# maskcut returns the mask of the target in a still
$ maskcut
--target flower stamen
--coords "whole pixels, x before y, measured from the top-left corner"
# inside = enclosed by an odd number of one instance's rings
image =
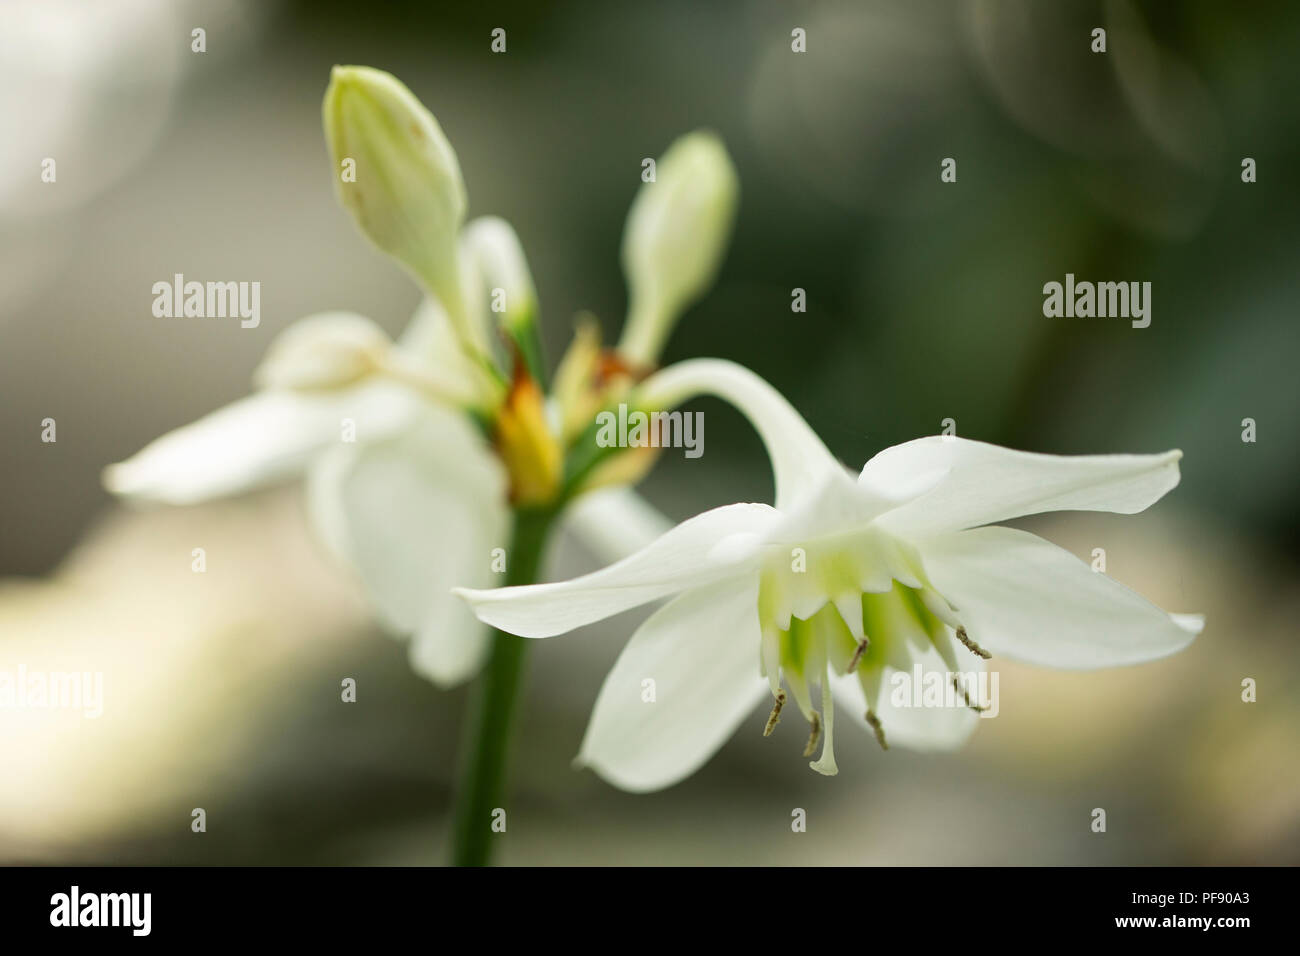
[[[867,723],[871,728],[882,750],[887,751],[889,748],[886,739],[883,727],[879,718],[872,710],[868,709],[865,715],[865,719]]]
[[[857,646],[846,668],[846,673],[854,673],[861,659],[870,646],[870,639],[864,636],[862,640]]]
[[[772,709],[763,731],[763,736],[767,737],[771,735],[779,721],[780,714],[786,700],[786,694],[784,690],[780,690],[776,696],[775,703]]]
[[[966,706],[977,713],[984,713],[989,707],[978,705],[972,701],[966,688],[962,685],[961,680],[959,675],[953,674],[953,686],[956,692],[960,694]]]
[[[820,716],[817,711],[812,711],[810,719],[811,725],[810,736],[803,753],[803,757],[810,757],[815,753],[821,734],[821,721]]]
[[[965,647],[978,656],[986,660],[991,658],[991,653],[987,652],[972,640],[968,636],[964,626],[959,626],[955,632],[955,636]]]

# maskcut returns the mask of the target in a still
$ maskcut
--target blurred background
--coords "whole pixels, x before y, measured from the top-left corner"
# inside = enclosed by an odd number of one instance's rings
[[[871,739],[842,734],[835,780],[808,771],[797,720],[764,741],[759,712],[703,771],[664,793],[632,797],[569,767],[600,683],[643,610],[534,647],[500,861],[513,864],[1231,864],[1300,862],[1300,591],[1296,567],[1300,255],[1300,7],[1193,2],[725,2],[440,4],[205,0],[6,0],[0,25],[0,667],[104,671],[105,714],[0,710],[0,862],[415,864],[442,862],[464,691],[442,693],[410,673],[404,646],[379,634],[358,591],[311,536],[294,486],[190,509],[127,510],[101,490],[99,472],[159,435],[243,394],[269,339],[302,314],[354,309],[397,333],[419,300],[413,283],[364,242],[334,199],[318,108],[333,63],[371,64],[399,75],[437,116],[460,156],[473,215],[500,214],[515,224],[530,258],[552,359],[565,347],[576,311],[592,310],[613,339],[627,304],[617,256],[625,212],[640,183],[640,162],[694,127],[723,135],[743,183],[735,237],[715,290],[686,314],[664,359],[718,355],[748,364],[784,392],[844,461],[856,467],[885,446],[938,431],[949,417],[961,436],[1057,454],[1185,450],[1182,485],[1147,515],[1058,515],[1022,523],[1085,558],[1104,547],[1109,573],[1170,610],[1206,613],[1206,632],[1177,657],[1123,670],[1068,674],[1001,663],[1001,711],[956,755],[882,753]],[[771,477],[757,437],[731,409],[706,401],[706,456],[664,456],[643,491],[673,519],[736,500],[771,500]],[[262,282],[262,325],[152,318],[152,284],[173,275]],[[1152,323],[1043,317],[1041,286],[1070,272],[1080,279],[1152,282]],[[549,565],[555,578],[591,569],[594,557],[562,539]],[[358,703],[340,704],[341,678],[357,679]],[[207,549],[208,573],[191,573],[191,548]],[[1108,29],[1108,53],[1089,51],[1095,26]],[[942,158],[957,159],[957,183],[939,182]],[[42,158],[57,159],[57,184],[40,182]],[[807,290],[807,314],[790,313],[792,288]],[[208,833],[190,832],[192,808],[207,810]],[[507,53],[489,52],[494,27],[507,29]],[[807,54],[791,53],[792,28],[807,30]],[[808,811],[807,833],[790,832],[794,807]],[[1241,182],[1242,158],[1257,161],[1258,182]],[[1095,807],[1107,809],[1107,833],[1090,831]],[[206,29],[206,53],[190,52],[193,28]],[[44,418],[57,420],[57,443],[40,441]],[[1245,677],[1258,681],[1258,702],[1240,700]],[[1242,442],[1242,419],[1257,422],[1257,442]]]

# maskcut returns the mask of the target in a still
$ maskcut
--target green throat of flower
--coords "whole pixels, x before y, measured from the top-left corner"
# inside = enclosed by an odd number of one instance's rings
[[[883,749],[888,749],[886,727],[874,709],[884,692],[885,667],[906,672],[915,658],[935,649],[953,674],[959,670],[954,641],[983,659],[990,656],[969,639],[956,611],[939,595],[916,578],[910,569],[898,568],[898,576],[870,582],[872,591],[854,583],[854,559],[836,553],[800,570],[768,562],[761,574],[758,607],[762,636],[761,671],[768,680],[775,702],[764,729],[764,737],[773,733],[787,699],[784,684],[811,728],[803,756],[812,756],[821,743],[821,756],[809,765],[826,776],[837,773],[833,744],[833,676],[851,675],[861,686],[867,705],[864,719]],[[982,710],[957,686],[966,707]],[[813,685],[820,686],[820,701],[814,700]]]

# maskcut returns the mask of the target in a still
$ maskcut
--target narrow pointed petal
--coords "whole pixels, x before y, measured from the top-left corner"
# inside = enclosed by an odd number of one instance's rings
[[[1133,664],[1164,657],[1186,647],[1196,635],[1165,611],[1056,546],[1024,531],[987,526],[929,541],[923,548],[924,567],[935,587],[957,610],[971,638],[987,651],[1031,663],[1058,668],[1083,669]]]
[[[880,518],[883,527],[912,539],[989,524],[1021,516],[1060,510],[1107,511],[1132,515],[1145,509],[1178,484],[1180,451],[1151,455],[1057,456],[1016,451],[981,442],[946,436],[931,436],[886,449],[871,459],[861,472],[860,483],[883,494],[894,488],[931,484],[933,489]]]
[[[580,496],[565,512],[565,527],[604,564],[618,561],[646,547],[673,528],[673,523],[635,491],[625,486],[610,486]]]
[[[603,684],[577,760],[614,785],[633,792],[655,791],[678,782],[697,770],[727,741],[768,690],[758,670],[758,651],[757,578],[739,578],[688,591],[658,610],[636,631]],[[654,686],[654,701],[647,701],[647,686]]]
[[[686,589],[745,574],[757,577],[757,550],[763,530],[777,517],[774,509],[762,504],[737,504],[714,509],[683,522],[645,548],[627,558],[596,572],[564,582],[487,590],[457,589],[481,620],[497,628],[526,637],[551,637]]]
[[[431,406],[401,435],[344,451],[345,461],[325,461],[313,471],[312,510],[327,539],[337,541],[359,573],[386,627],[400,634],[412,636],[411,658],[414,669],[444,687],[460,682],[477,671],[485,646],[485,628],[450,590],[459,585],[489,587],[504,575],[492,571],[492,549],[508,547],[510,525],[504,473],[470,422],[452,411]]]
[[[733,362],[717,359],[692,359],[669,366],[646,379],[636,391],[637,399],[653,409],[669,409],[699,395],[713,395],[733,405],[747,418],[758,433],[771,459],[776,487],[776,507],[784,511],[795,501],[824,487],[829,477],[844,470],[804,419],[776,389],[750,370]]]
[[[177,505],[191,504],[217,497],[235,494],[301,474],[312,457],[342,440],[346,419],[354,422],[359,440],[387,435],[404,423],[420,402],[405,389],[388,383],[370,383],[341,391],[321,393],[269,391],[248,396],[157,439],[128,460],[106,468],[103,479],[107,490],[119,495]]]

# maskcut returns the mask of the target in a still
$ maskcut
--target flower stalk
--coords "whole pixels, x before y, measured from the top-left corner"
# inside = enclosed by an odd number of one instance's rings
[[[506,790],[506,774],[515,709],[523,677],[527,639],[498,630],[491,632],[489,656],[474,690],[464,743],[453,820],[451,863],[457,866],[484,866],[490,864],[495,834],[492,828],[494,810],[503,807]],[[515,528],[507,558],[506,585],[535,583],[541,558],[555,515],[553,508],[517,510]]]

